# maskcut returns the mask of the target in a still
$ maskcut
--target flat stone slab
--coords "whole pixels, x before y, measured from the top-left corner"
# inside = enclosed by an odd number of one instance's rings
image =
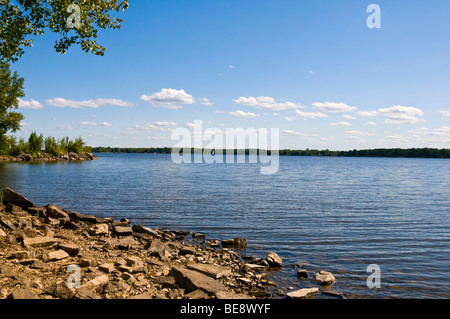
[[[216,293],[223,291],[227,291],[226,287],[218,281],[199,272],[175,266],[170,271],[168,275],[174,277],[176,282],[180,287],[185,288],[189,291],[194,291],[200,289],[204,291],[210,295],[216,295]]]
[[[303,289],[302,289],[287,293],[286,296],[288,296],[290,298],[305,298],[310,295],[319,293],[319,289],[317,288],[305,288]]]
[[[50,237],[37,237],[33,238],[28,238],[24,239],[23,244],[24,246],[28,248],[31,247],[47,247],[59,242],[60,242],[60,240]]]
[[[189,263],[185,266],[189,269],[197,271],[210,277],[216,279],[220,278],[224,276],[231,275],[231,269],[228,267],[217,265],[211,264]]]

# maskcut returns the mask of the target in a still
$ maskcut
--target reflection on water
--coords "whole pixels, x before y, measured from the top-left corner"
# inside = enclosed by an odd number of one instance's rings
[[[337,281],[333,289],[342,292],[347,296],[386,298],[448,298],[450,282],[446,273],[450,263],[450,218],[450,161],[437,159],[336,158],[328,157],[280,157],[279,173],[272,175],[260,175],[260,164],[174,164],[169,155],[147,154],[99,154],[99,160],[86,162],[22,163],[0,163],[0,188],[10,187],[25,195],[39,205],[45,205],[51,202],[72,210],[120,218],[125,217],[152,227],[163,227],[203,232],[210,238],[224,239],[240,236],[248,238],[249,248],[242,253],[263,257],[272,249],[283,258],[284,268],[269,275],[281,285],[296,288],[311,287],[312,281],[297,278],[295,264],[299,262],[312,278],[315,272],[324,269],[334,273]],[[381,269],[381,289],[368,289],[366,285],[368,274],[366,269],[369,264],[378,264]]]

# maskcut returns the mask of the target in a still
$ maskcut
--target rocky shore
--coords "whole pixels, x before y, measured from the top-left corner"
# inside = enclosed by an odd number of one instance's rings
[[[91,153],[81,153],[77,154],[77,153],[70,152],[68,153],[63,153],[58,156],[54,156],[49,154],[43,153],[39,153],[36,155],[26,154],[24,153],[17,156],[10,157],[0,156],[0,162],[10,161],[11,162],[17,162],[28,161],[26,162],[35,161],[74,161],[95,160],[99,159]]]
[[[122,219],[120,221],[71,211],[52,204],[40,208],[25,197],[6,187],[0,195],[0,299],[210,299],[246,299],[280,297],[285,296],[277,284],[267,279],[268,271],[282,267],[282,259],[274,252],[268,252],[266,259],[240,256],[233,248],[245,248],[247,244],[246,238],[237,238],[223,241],[207,240],[203,234],[163,229],[153,229]],[[319,293],[318,288],[306,288],[286,293],[287,297],[302,298]],[[333,283],[335,279],[331,273],[322,272],[316,274],[318,283]]]

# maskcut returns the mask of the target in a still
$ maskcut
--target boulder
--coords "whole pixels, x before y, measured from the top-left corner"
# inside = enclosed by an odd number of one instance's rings
[[[37,294],[30,291],[31,290],[25,289],[18,289],[16,290],[10,294],[9,294],[7,298],[10,299],[39,299]]]
[[[93,279],[84,284],[81,288],[86,288],[95,291],[99,291],[109,282],[109,278],[108,275],[102,275],[97,277],[96,277]]]
[[[314,279],[318,284],[323,285],[328,285],[332,284],[336,282],[336,280],[332,273],[330,272],[321,270],[320,272],[315,275]]]
[[[231,269],[228,267],[212,264],[189,263],[188,263],[186,266],[189,269],[197,271],[210,277],[216,279],[226,276],[231,275]]]
[[[297,277],[300,278],[308,278],[308,272],[306,270],[300,269],[297,272]]]
[[[158,236],[158,232],[150,228],[142,226],[143,225],[133,225],[132,227],[132,231],[136,233],[141,234],[149,235],[154,237]]]
[[[240,248],[242,249],[247,247],[247,240],[248,239],[239,237],[237,238],[225,240],[222,241],[222,247]]]
[[[310,295],[319,293],[319,289],[317,288],[304,288],[302,289],[287,293],[286,296],[290,298],[305,298]]]
[[[69,254],[63,250],[62,249],[48,253],[48,261],[56,261],[64,259],[69,257]]]
[[[69,219],[69,217],[67,213],[65,213],[61,207],[51,204],[50,204],[46,206],[46,215],[51,218],[60,219],[62,218]]]
[[[269,252],[266,258],[266,260],[268,263],[270,267],[281,267],[282,265],[282,260],[277,254],[273,252]]]
[[[114,228],[114,233],[119,236],[127,236],[132,235],[132,227],[116,226]]]
[[[25,197],[20,194],[9,188],[5,188],[2,192],[3,196],[3,203],[6,204],[10,203],[20,207],[25,210],[29,207],[35,207],[35,204],[31,201]]]
[[[178,266],[174,266],[169,272],[169,276],[174,277],[176,282],[179,287],[185,288],[188,292],[200,289],[209,294],[210,295],[214,295],[219,292],[223,291],[227,291],[226,287],[218,281],[199,272],[182,268]]]
[[[217,299],[253,299],[252,297],[241,293],[237,294],[233,292],[225,291],[219,291],[221,292],[217,292],[215,295]]]
[[[88,231],[91,236],[105,235],[109,233],[109,228],[108,224],[103,223],[101,224],[97,224],[90,228]]]
[[[47,247],[59,242],[59,240],[51,237],[37,237],[33,238],[25,238],[23,242],[23,244],[25,248],[38,247]]]
[[[70,242],[67,242],[59,244],[59,248],[67,253],[72,256],[76,256],[78,254],[80,249],[78,245]]]

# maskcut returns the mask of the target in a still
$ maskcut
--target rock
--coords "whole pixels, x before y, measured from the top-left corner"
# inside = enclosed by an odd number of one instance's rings
[[[246,264],[245,263],[244,268],[247,272],[252,271],[262,271],[266,269],[266,267],[262,265],[256,264]]]
[[[25,259],[29,257],[29,252],[27,251],[18,251],[11,253],[8,257],[8,259],[16,259],[20,260]]]
[[[69,257],[69,254],[63,250],[62,249],[48,253],[48,261],[56,261],[64,259]]]
[[[78,225],[71,221],[66,219],[61,219],[60,222],[60,226],[67,229],[74,230],[78,230],[80,227]]]
[[[245,238],[237,237],[239,238],[224,240],[222,242],[222,247],[226,247],[241,248],[246,248],[247,246],[247,239]]]
[[[308,278],[308,272],[306,270],[300,269],[297,272],[297,277],[300,278]]]
[[[59,240],[54,238],[48,237],[37,237],[33,238],[28,238],[24,239],[23,244],[25,248],[38,247],[48,247],[54,244],[59,242]]]
[[[147,245],[149,246],[145,248],[149,251],[150,255],[154,255],[158,253],[162,253],[165,248],[164,244],[158,239],[154,239]]]
[[[68,287],[66,282],[65,281],[61,281],[52,286],[48,291],[49,293],[58,298],[63,299],[71,299],[74,295],[74,291],[73,291]]]
[[[119,236],[127,236],[132,235],[132,227],[115,226],[114,229],[115,234]]]
[[[36,269],[45,271],[53,269],[51,267],[51,266],[39,260],[35,260],[28,266],[32,269]]]
[[[29,207],[35,207],[35,204],[23,196],[13,190],[9,188],[5,188],[2,192],[3,196],[3,203],[6,204],[10,203],[20,207],[25,210]]]
[[[83,285],[82,286],[81,288],[85,288],[96,291],[100,291],[103,286],[107,284],[109,282],[109,278],[108,275],[102,275],[97,277],[96,277]]]
[[[162,277],[157,277],[153,278],[153,280],[156,284],[160,284],[162,289],[167,288],[171,289],[176,288],[175,279],[174,277],[170,276],[160,276]]]
[[[321,270],[320,272],[315,275],[314,279],[318,284],[323,285],[327,285],[332,284],[336,282],[336,280],[332,273],[330,272]]]
[[[226,276],[231,275],[231,269],[228,267],[217,265],[211,264],[189,263],[185,266],[189,269],[197,271],[210,277],[216,279]]]
[[[10,299],[39,299],[37,294],[30,291],[31,290],[25,289],[18,289],[9,294],[7,298]]]
[[[215,295],[217,299],[253,299],[252,297],[244,294],[237,294],[233,292],[225,291],[220,291],[215,294]]]
[[[115,266],[113,264],[109,263],[103,263],[105,264],[101,264],[99,267],[100,270],[108,274],[112,273],[115,269]]]
[[[41,217],[45,217],[46,207],[30,207],[26,209],[31,215]]]
[[[193,233],[192,235],[193,239],[197,240],[198,239],[204,238],[207,237],[203,234],[199,233]]]
[[[62,218],[69,219],[69,217],[67,213],[65,213],[61,207],[51,204],[48,205],[44,207],[46,207],[46,215],[51,218],[60,219]]]
[[[288,296],[290,298],[306,298],[308,295],[320,293],[318,288],[305,288],[303,289],[302,289],[287,293],[286,296]]]
[[[64,251],[68,253],[68,254],[72,256],[76,256],[79,252],[79,246],[73,243],[71,243],[65,242],[67,243],[63,243],[59,244],[59,248]]]
[[[153,296],[149,294],[138,294],[140,295],[135,295],[128,298],[129,299],[135,299],[133,300],[141,299],[145,299],[145,300],[149,299],[153,299]]]
[[[189,291],[193,291],[199,289],[203,290],[210,295],[214,295],[218,292],[227,290],[223,284],[216,280],[201,273],[191,270],[186,269],[176,266],[175,266],[170,270],[169,275],[174,277],[176,282],[179,287],[185,288]]]
[[[94,236],[105,235],[109,233],[109,228],[108,224],[102,223],[100,224],[98,224],[90,228],[88,231],[91,236]]]
[[[174,288],[176,289],[173,289],[167,294],[168,298],[172,299],[176,299],[182,297],[184,295],[185,289],[178,288]]]
[[[16,228],[16,226],[9,220],[5,218],[1,217],[0,218],[0,225],[10,230],[15,230]]]
[[[179,252],[180,255],[186,255],[190,254],[191,255],[195,254],[196,250],[197,249],[193,246],[185,246],[181,248]]]
[[[126,265],[130,267],[143,266],[144,266],[144,262],[143,261],[140,257],[133,256],[126,258]]]
[[[184,298],[189,299],[204,299],[208,298],[208,294],[206,294],[203,290],[199,289],[198,289],[184,295]],[[227,299],[229,298],[224,298]]]
[[[133,225],[132,227],[132,231],[140,234],[144,234],[149,235],[154,237],[158,236],[158,233],[154,230],[147,227],[145,227],[141,225]]]
[[[273,252],[269,252],[266,258],[266,260],[268,263],[270,267],[281,267],[282,265],[282,260],[277,254]]]

